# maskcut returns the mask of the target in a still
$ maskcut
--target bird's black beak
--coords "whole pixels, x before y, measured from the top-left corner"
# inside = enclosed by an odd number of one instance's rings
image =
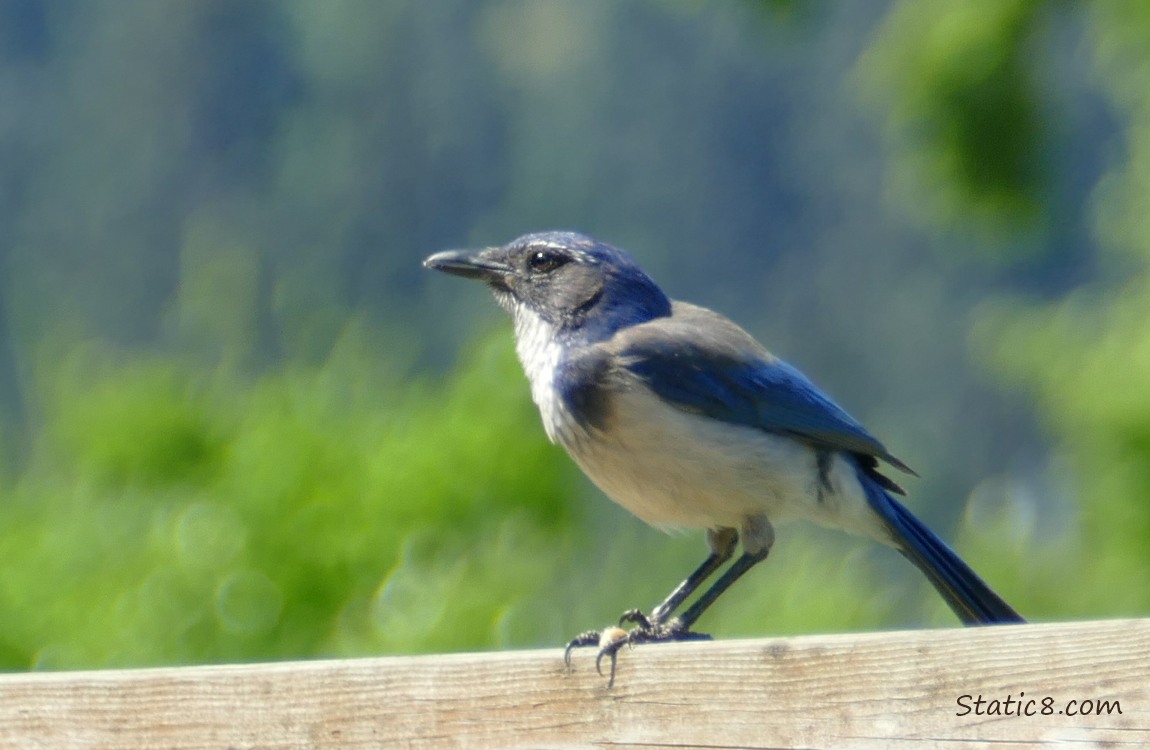
[[[499,251],[497,247],[477,252],[452,250],[436,253],[423,261],[424,267],[471,279],[476,279],[490,283],[502,284],[503,280],[512,270],[510,266],[493,256]]]

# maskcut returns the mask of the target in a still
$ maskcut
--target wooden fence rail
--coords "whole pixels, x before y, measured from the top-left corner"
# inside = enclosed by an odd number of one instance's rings
[[[610,690],[594,670],[591,652],[576,653],[573,672],[564,671],[560,649],[532,651],[158,669],[0,675],[0,748],[229,748],[588,748],[597,747],[687,748],[932,747],[1063,745],[1074,747],[1150,747],[1150,619],[1088,622],[642,646],[620,654],[617,684]]]

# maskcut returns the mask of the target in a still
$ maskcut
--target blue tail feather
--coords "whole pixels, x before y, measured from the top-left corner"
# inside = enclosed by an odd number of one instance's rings
[[[1020,623],[1025,620],[983,581],[955,552],[899,502],[868,476],[859,477],[871,506],[881,518],[896,540],[899,551],[920,569],[959,618],[966,624]]]

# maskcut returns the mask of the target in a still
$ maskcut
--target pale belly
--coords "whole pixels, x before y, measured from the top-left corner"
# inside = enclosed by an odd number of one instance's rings
[[[887,533],[868,506],[851,462],[841,455],[834,455],[820,472],[816,450],[801,442],[755,429],[729,424],[673,408],[643,389],[614,394],[608,429],[560,439],[579,466],[605,494],[646,522],[659,527],[739,528],[750,518],[765,517],[772,525],[799,518],[887,542]]]

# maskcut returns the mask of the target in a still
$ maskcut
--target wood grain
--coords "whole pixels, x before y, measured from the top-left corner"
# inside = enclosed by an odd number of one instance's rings
[[[591,652],[576,653],[572,673],[564,671],[560,649],[533,651],[97,672],[11,674],[0,676],[0,747],[7,748],[511,748],[655,748],[962,747],[1006,744],[1134,747],[1150,745],[1150,619],[640,646],[621,653],[616,687],[595,674]],[[1052,698],[1051,715],[959,715],[959,695],[1017,701],[1024,692],[1024,700]],[[1122,713],[1083,716],[1060,713],[1071,700],[1118,700]]]

